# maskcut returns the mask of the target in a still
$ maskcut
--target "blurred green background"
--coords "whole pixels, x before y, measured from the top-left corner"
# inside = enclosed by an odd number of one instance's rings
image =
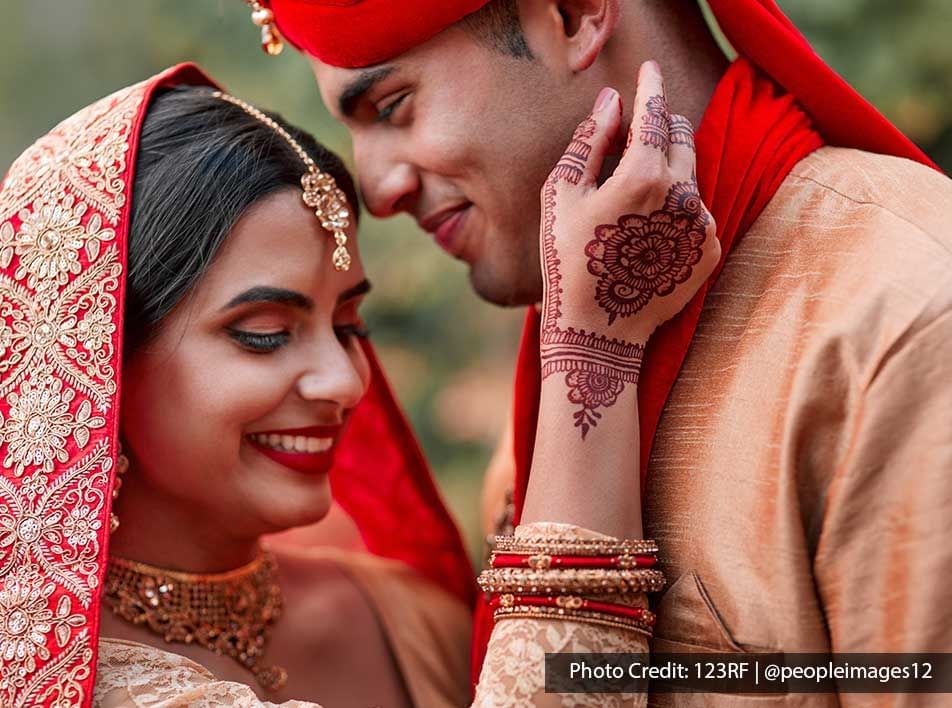
[[[239,0],[2,0],[5,36],[0,52],[0,165],[3,171],[24,148],[66,116],[95,99],[183,60],[197,61],[233,93],[282,114],[346,157],[350,155],[347,133],[327,116],[305,61],[290,49],[275,59],[261,53],[247,7]],[[445,256],[406,218],[380,222],[366,217],[361,228],[362,249],[375,290],[365,312],[385,364],[445,492],[475,551],[479,546],[477,514],[480,477],[505,422],[521,313],[483,305],[470,291],[464,267]],[[952,170],[952,2],[948,0],[780,0],[783,7],[826,59],[947,170]]]

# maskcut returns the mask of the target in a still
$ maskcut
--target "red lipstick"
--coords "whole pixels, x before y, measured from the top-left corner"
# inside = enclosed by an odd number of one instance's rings
[[[262,431],[246,434],[246,439],[253,448],[265,456],[283,466],[298,472],[309,474],[324,474],[330,471],[333,464],[336,446],[343,429],[342,424],[333,426],[313,426],[300,428]],[[310,447],[310,450],[290,449],[294,447],[302,447],[297,440],[288,440],[288,438],[307,438],[304,447]],[[312,449],[318,445],[322,448],[318,450]],[[312,439],[320,439],[319,444]]]

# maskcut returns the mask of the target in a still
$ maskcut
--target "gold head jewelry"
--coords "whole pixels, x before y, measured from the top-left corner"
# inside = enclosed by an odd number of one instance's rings
[[[348,239],[345,231],[349,226],[350,211],[347,206],[347,197],[337,185],[333,177],[321,171],[300,144],[279,124],[260,110],[240,99],[220,91],[214,91],[213,96],[237,106],[253,117],[269,127],[286,140],[302,161],[307,170],[301,179],[304,204],[313,209],[323,228],[334,236],[336,247],[332,256],[335,269],[339,271],[348,271],[351,264],[351,257],[346,247]]]
[[[273,13],[270,9],[263,6],[256,0],[245,0],[247,5],[251,8],[252,12],[251,18],[253,23],[261,29],[261,45],[264,52],[271,56],[275,56],[279,54],[283,51],[283,42],[280,34],[274,22],[274,17]]]
[[[109,559],[103,594],[104,603],[119,617],[136,625],[143,625],[169,642],[195,644],[233,659],[250,671],[260,685],[267,690],[278,690],[287,683],[287,672],[282,667],[262,665],[272,626],[281,615],[283,607],[282,595],[277,579],[277,565],[271,553],[262,551],[254,561],[233,571],[213,574],[194,574],[168,570],[116,557]]]

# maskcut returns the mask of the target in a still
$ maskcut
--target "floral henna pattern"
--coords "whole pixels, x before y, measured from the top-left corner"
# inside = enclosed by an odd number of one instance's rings
[[[597,409],[613,407],[624,390],[626,383],[637,383],[644,351],[642,346],[604,337],[583,330],[551,328],[543,333],[541,345],[542,379],[546,378],[554,373],[565,372],[565,382],[568,389],[568,401],[582,407],[573,414],[575,427],[580,429],[583,441],[590,429],[596,427],[602,415]]]
[[[568,397],[571,402],[582,406],[574,415],[576,427],[580,428],[583,441],[589,430],[597,425],[602,416],[596,409],[601,406],[608,407],[613,406],[624,389],[624,382],[611,376],[589,372],[582,370],[573,370],[567,374],[565,381],[569,389]]]
[[[554,180],[545,185],[543,196],[543,226],[542,230],[544,259],[545,306],[542,326],[540,351],[543,380],[554,374],[564,373],[570,403],[581,407],[572,415],[584,441],[589,431],[596,426],[602,415],[599,409],[613,407],[627,384],[637,382],[644,350],[641,345],[624,342],[581,330],[561,328],[558,323],[561,314],[561,277],[554,233],[556,198]]]
[[[689,181],[674,184],[667,196],[664,210],[671,212],[684,212],[691,215],[705,227],[709,224],[710,218],[699,194],[696,182]]]
[[[648,100],[646,113],[642,118],[642,125],[640,131],[640,139],[643,145],[666,152],[668,147],[670,138],[669,111],[665,97],[660,95],[652,97]]]
[[[593,117],[588,116],[577,128],[570,143],[551,174],[553,184],[563,180],[575,185],[579,184],[584,173],[585,167],[590,156],[592,148],[588,141],[595,133],[597,125]]]
[[[586,247],[589,272],[598,278],[595,296],[600,307],[608,313],[608,323],[612,324],[618,317],[629,317],[644,308],[653,297],[669,295],[677,285],[688,280],[693,272],[693,268],[701,259],[707,218],[699,199],[695,204],[696,190],[690,195],[684,183],[678,183],[669,192],[665,208],[646,217],[636,214],[622,216],[616,224],[597,226],[594,239]]]

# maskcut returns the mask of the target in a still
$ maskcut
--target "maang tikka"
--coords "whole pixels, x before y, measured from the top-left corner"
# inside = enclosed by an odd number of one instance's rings
[[[242,100],[221,91],[215,91],[213,95],[240,108],[253,117],[273,130],[287,142],[303,162],[307,170],[301,178],[304,204],[313,209],[323,228],[334,236],[336,247],[332,255],[334,267],[338,271],[349,271],[352,259],[346,247],[348,240],[345,230],[350,226],[350,212],[348,208],[347,198],[332,176],[320,170],[311,157],[291,135],[288,131],[270,117],[250,104]]]

